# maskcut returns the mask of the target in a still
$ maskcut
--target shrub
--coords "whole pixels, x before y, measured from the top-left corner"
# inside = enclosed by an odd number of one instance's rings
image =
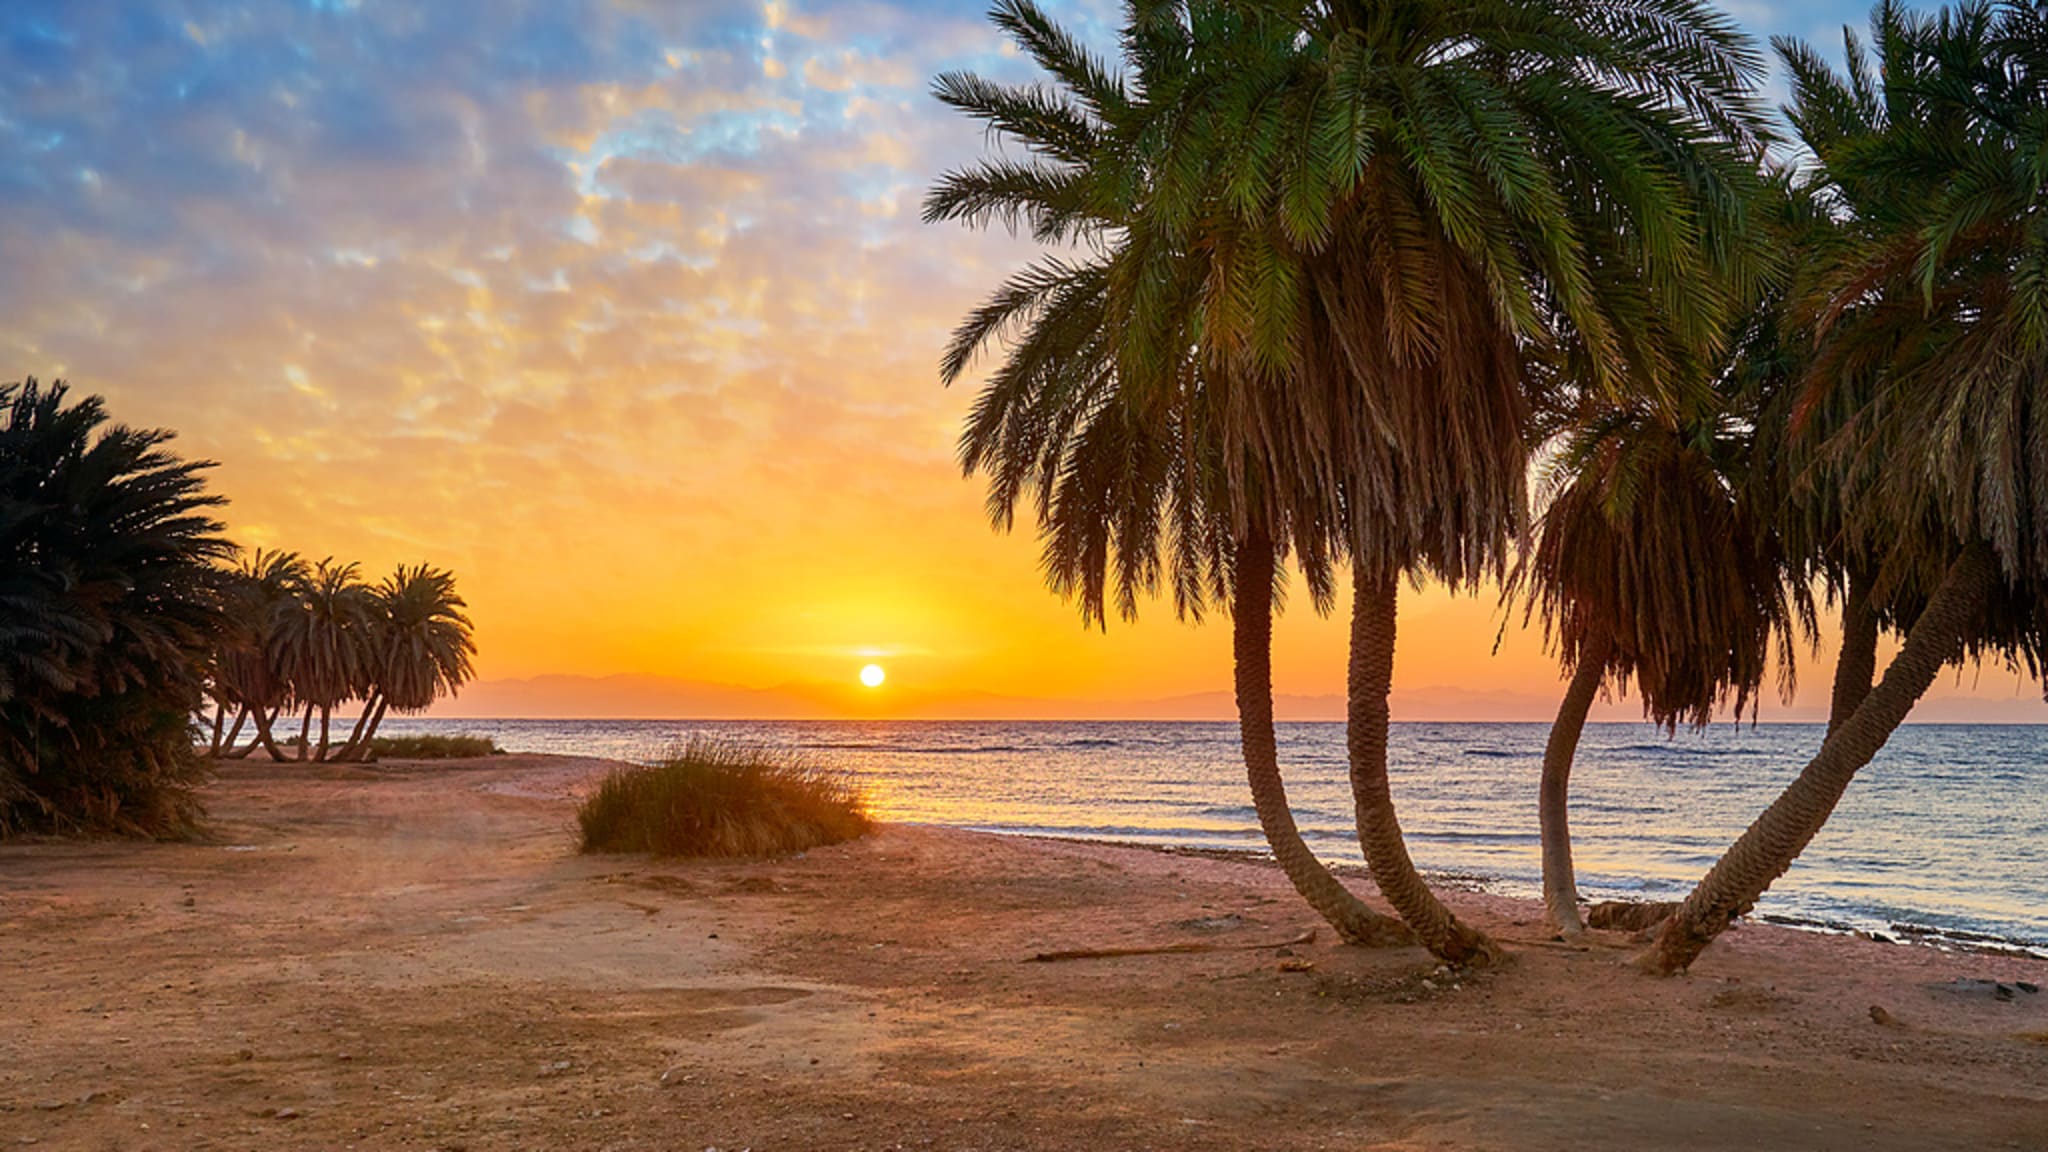
[[[489,737],[470,735],[442,735],[421,734],[376,737],[369,742],[369,753],[373,758],[409,759],[420,760],[472,758],[503,755],[504,751]]]
[[[859,837],[873,828],[863,794],[843,775],[797,756],[696,738],[657,764],[614,770],[582,805],[579,815],[584,852],[643,852],[667,856],[760,856],[786,854]]]
[[[33,381],[0,387],[0,835],[16,832],[169,836],[189,831],[199,812],[192,789],[206,774],[193,745],[191,718],[199,706],[214,637],[223,625],[216,565],[229,551],[211,511],[222,501],[204,488],[205,461],[184,461],[165,447],[172,434],[111,424],[99,397],[73,402],[61,382],[45,388]]]

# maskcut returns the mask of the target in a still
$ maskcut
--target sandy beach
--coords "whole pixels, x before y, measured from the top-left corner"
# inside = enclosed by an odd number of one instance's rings
[[[1625,969],[1628,941],[1604,935],[1582,950],[1547,942],[1533,904],[1458,892],[1451,903],[1511,945],[1516,960],[1500,972],[1449,978],[1420,950],[1365,952],[1332,942],[1238,949],[1296,937],[1316,923],[1274,869],[1255,863],[903,826],[792,860],[674,864],[573,853],[573,799],[603,761],[518,755],[437,765],[232,765],[208,791],[211,844],[43,843],[0,846],[0,964],[9,994],[0,1040],[0,1146],[94,1149],[434,1148],[481,1149],[1811,1149],[2048,1148],[2048,991],[2048,962],[1747,926],[1718,942],[1688,978],[1656,982]],[[1030,964],[1038,952],[1186,943],[1232,946],[1225,950]]]

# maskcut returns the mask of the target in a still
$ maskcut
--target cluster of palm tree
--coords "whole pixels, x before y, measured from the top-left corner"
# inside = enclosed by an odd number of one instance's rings
[[[298,712],[300,723],[291,758],[345,761],[365,759],[387,710],[418,713],[472,678],[472,629],[451,573],[425,565],[399,567],[377,585],[361,580],[358,565],[325,559],[310,564],[297,553],[258,549],[241,558],[225,579],[229,626],[220,632],[212,656],[208,693],[212,703],[210,755],[242,759],[262,747],[275,761],[288,759],[275,733],[277,722]],[[334,711],[354,701],[361,705],[347,739],[336,744],[330,727]],[[254,728],[248,743],[237,746],[245,727]],[[317,713],[319,728],[316,741],[311,728]]]
[[[1494,586],[1542,616],[1570,679],[1540,780],[1546,903],[1559,932],[1582,931],[1565,814],[1571,754],[1593,698],[1634,686],[1649,717],[1670,729],[1752,709],[1774,667],[1786,692],[1796,644],[1819,636],[1819,603],[1838,604],[1843,638],[1828,733],[1811,762],[1662,924],[1642,965],[1677,972],[1786,870],[1943,666],[1993,656],[2038,675],[2048,636],[2048,29],[2037,7],[1974,1],[1924,19],[1886,2],[1873,13],[1877,67],[1851,33],[1844,76],[1796,41],[1775,44],[1794,81],[1783,140],[1756,100],[1765,60],[1728,17],[1694,0],[1129,0],[1119,66],[1095,55],[1028,0],[1000,0],[992,18],[1050,78],[1022,87],[948,73],[935,94],[1015,147],[943,176],[926,201],[926,218],[1026,231],[1052,251],[1008,281],[958,329],[941,371],[952,383],[990,346],[1002,351],[961,436],[964,469],[988,476],[991,516],[1004,528],[1027,500],[1037,515],[1049,581],[1095,623],[1166,587],[1182,615],[1231,611],[1242,744],[1256,810],[1276,857],[1303,896],[1351,942],[1418,941],[1452,963],[1487,964],[1500,949],[1439,902],[1407,854],[1387,779],[1388,706],[1400,585],[1432,578],[1458,590]],[[1272,729],[1270,629],[1291,566],[1326,612],[1348,564],[1351,586],[1348,747],[1359,841],[1371,876],[1399,921],[1361,903],[1304,846],[1288,810]],[[1880,678],[1875,659],[1883,631],[1903,644]]]
[[[191,789],[203,772],[187,724],[201,698],[208,649],[223,620],[217,593],[217,562],[230,551],[212,514],[220,499],[204,490],[205,461],[184,461],[166,447],[171,434],[111,424],[98,396],[75,401],[61,381],[45,387],[33,379],[0,387],[0,835],[21,831],[170,835],[186,830],[198,813]]]
[[[195,740],[194,720],[210,712],[212,756],[247,756],[258,747],[287,758],[272,730],[279,717],[303,707],[296,757],[360,759],[388,710],[416,713],[471,679],[474,642],[452,575],[429,566],[401,567],[376,586],[359,580],[357,566],[260,550],[238,559],[213,512],[224,501],[204,487],[209,461],[185,461],[166,447],[173,434],[111,423],[99,396],[75,400],[62,382],[45,386],[33,379],[0,386],[0,835],[23,831],[179,834],[199,815],[193,789],[206,773]],[[348,740],[335,745],[328,730],[334,709],[353,700],[363,705]],[[321,718],[317,746],[309,738],[314,713]],[[251,723],[256,733],[246,746],[235,745]]]

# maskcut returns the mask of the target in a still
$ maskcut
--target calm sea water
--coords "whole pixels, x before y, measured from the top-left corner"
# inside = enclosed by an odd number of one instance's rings
[[[754,722],[393,720],[385,730],[490,734],[506,749],[648,760],[696,733],[810,752],[860,776],[885,819],[1016,833],[1255,851],[1264,847],[1244,780],[1234,722]],[[1841,927],[1986,935],[2048,951],[2048,726],[1926,726],[1903,727],[1853,785],[1827,827],[1760,905],[1759,913]],[[1573,825],[1580,886],[1589,897],[1679,898],[1819,747],[1824,729],[1813,725],[1725,726],[1672,739],[1639,724],[1592,724],[1585,731],[1573,776]],[[1541,874],[1535,793],[1546,724],[1395,724],[1389,773],[1411,852],[1423,869],[1475,878],[1496,892],[1535,895]],[[1280,724],[1280,748],[1294,810],[1307,842],[1327,860],[1357,862],[1341,723]]]

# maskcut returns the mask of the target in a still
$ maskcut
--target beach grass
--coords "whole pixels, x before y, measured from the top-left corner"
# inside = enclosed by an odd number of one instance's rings
[[[863,793],[843,774],[795,754],[695,738],[655,764],[619,768],[608,774],[578,812],[583,852],[646,853],[662,856],[739,857],[784,855],[859,837],[873,828]]]
[[[370,743],[370,754],[377,759],[425,760],[473,758],[505,754],[489,736],[420,734],[419,735],[377,736]]]

